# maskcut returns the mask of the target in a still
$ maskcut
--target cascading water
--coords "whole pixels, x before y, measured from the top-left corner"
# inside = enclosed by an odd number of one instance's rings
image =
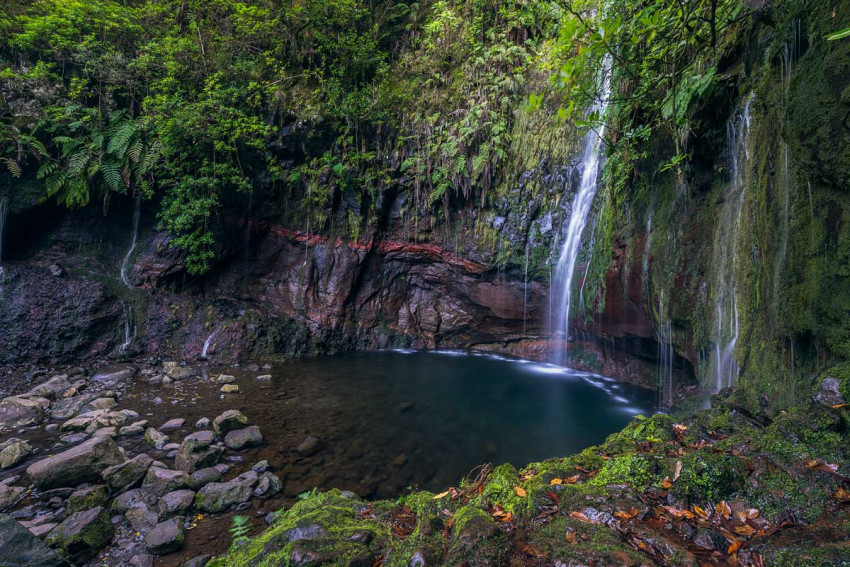
[[[2,262],[3,242],[3,236],[4,236],[6,220],[8,208],[8,198],[3,196],[0,200],[0,262]]]
[[[750,95],[741,112],[736,114],[727,126],[727,149],[731,166],[729,187],[719,211],[714,239],[713,261],[715,272],[711,293],[714,307],[714,323],[710,336],[715,349],[711,358],[712,374],[712,388],[716,391],[734,385],[739,369],[734,357],[734,352],[739,334],[739,324],[735,270],[736,256],[740,220],[748,176],[749,148],[749,134],[751,130],[751,106],[755,95]]]
[[[658,352],[657,356],[659,377],[658,384],[659,401],[661,405],[669,407],[673,405],[673,371],[674,355],[672,322],[667,314],[663,291],[660,292],[656,326],[656,341],[658,345]]]
[[[131,344],[136,335],[136,328],[133,322],[132,311],[122,300],[122,307],[124,316],[123,323],[124,342],[119,347],[119,353],[124,353]]]
[[[565,237],[552,283],[553,294],[557,294],[555,307],[550,324],[552,340],[563,341],[563,347],[556,344],[550,349],[552,362],[564,366],[567,361],[567,344],[570,338],[569,331],[569,321],[572,286],[577,257],[580,250],[582,236],[598,186],[598,176],[605,129],[604,116],[608,106],[611,86],[611,58],[607,55],[603,61],[601,76],[602,85],[601,95],[591,109],[604,119],[598,131],[589,131],[585,137],[581,181],[573,203]]]
[[[203,345],[201,355],[201,359],[206,359],[208,351],[211,345],[213,340],[220,329],[220,327],[216,327],[209,336],[208,336]]]
[[[140,197],[136,197],[135,202],[135,209],[133,217],[132,236],[131,244],[122,262],[120,273],[121,278],[123,283],[129,288],[133,287],[128,278],[129,261],[137,243],[140,215]]]

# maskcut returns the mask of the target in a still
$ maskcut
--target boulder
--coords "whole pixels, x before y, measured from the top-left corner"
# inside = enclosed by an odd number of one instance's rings
[[[184,438],[179,448],[175,457],[175,466],[176,468],[190,473],[202,468],[210,467],[217,463],[223,451],[219,445],[212,445],[215,437],[212,431],[207,430],[203,430],[190,434]]]
[[[133,437],[142,435],[145,431],[145,427],[138,425],[132,424],[120,428],[116,434],[120,437]]]
[[[159,499],[158,496],[147,490],[141,489],[134,489],[120,495],[112,501],[111,509],[114,513],[123,514],[127,512],[132,507],[140,503],[144,503],[150,507],[155,508]]]
[[[103,471],[109,467],[123,463],[125,459],[117,444],[109,437],[93,437],[87,441],[54,456],[38,461],[27,468],[27,472],[33,484],[41,490],[69,486],[75,486],[85,482],[94,482],[99,480]]]
[[[176,418],[166,421],[159,429],[162,431],[176,430],[184,426],[186,420],[182,418]]]
[[[223,393],[236,393],[240,390],[239,389],[238,385],[234,384],[225,384],[219,389]]]
[[[129,561],[130,567],[153,567],[154,556],[150,554],[145,553],[134,555]]]
[[[217,469],[213,467],[207,467],[196,471],[191,474],[191,486],[196,489],[212,482],[217,482],[221,479],[222,473]]]
[[[91,380],[97,382],[103,382],[109,384],[115,384],[122,383],[134,377],[137,372],[137,368],[130,364],[117,364],[105,366],[97,370]]]
[[[72,388],[72,384],[68,380],[67,375],[58,375],[52,377],[46,382],[32,388],[28,393],[28,395],[38,396],[52,400],[54,400],[66,391]]]
[[[174,381],[178,381],[190,378],[197,375],[196,371],[191,366],[183,366],[177,362],[169,361],[171,362],[164,362],[162,366],[163,368],[163,373]]]
[[[97,485],[78,489],[70,495],[66,508],[68,512],[73,513],[94,508],[100,506],[105,506],[108,500],[107,487],[104,485]]]
[[[49,548],[31,532],[9,516],[5,514],[0,514],[0,554],[0,565],[4,566],[49,567],[72,567],[69,563],[55,551]]]
[[[102,397],[94,399],[81,408],[81,411],[85,412],[97,410],[107,410],[112,409],[118,405],[114,398],[106,397]]]
[[[147,471],[142,486],[142,488],[160,497],[169,492],[186,488],[190,485],[190,477],[186,472],[166,469],[151,466]]]
[[[217,383],[222,384],[229,384],[233,383],[237,380],[234,376],[225,374],[221,374],[216,378]]]
[[[155,526],[159,521],[159,515],[156,508],[147,504],[146,502],[138,502],[133,505],[124,513],[125,517],[131,525],[134,530],[140,532],[146,532]]]
[[[0,444],[0,469],[12,467],[20,462],[33,452],[32,446],[26,441],[14,438],[11,438]]]
[[[840,388],[841,385],[838,379],[831,377],[825,377],[818,386],[814,400],[822,404],[829,406],[840,405],[846,403],[841,393]]]
[[[167,493],[161,497],[158,503],[158,512],[162,518],[167,518],[176,515],[182,515],[191,508],[195,497],[195,492],[191,490],[178,490]]]
[[[0,511],[3,511],[13,506],[22,499],[25,493],[25,488],[14,486],[7,484],[0,484]]]
[[[205,567],[209,563],[212,558],[212,556],[208,554],[197,556],[189,560],[184,563],[183,567]]]
[[[100,506],[92,509],[73,514],[66,519],[48,535],[45,541],[48,546],[60,549],[73,562],[79,564],[83,563],[94,557],[100,549],[110,542],[114,534],[114,529],[107,511]]]
[[[184,520],[180,517],[174,517],[160,523],[155,526],[149,531],[144,540],[147,550],[155,555],[161,555],[173,552],[179,550],[184,544],[185,536],[182,524]]]
[[[142,453],[133,458],[128,460],[121,464],[109,467],[102,472],[102,477],[108,486],[116,492],[123,492],[138,485],[144,477],[153,460],[151,457],[146,454]]]
[[[194,427],[197,429],[205,429],[211,426],[211,422],[209,418],[203,417],[199,419],[195,423]]]
[[[258,446],[262,443],[263,437],[258,426],[250,426],[245,428],[231,431],[226,436],[224,440],[225,446],[233,450],[240,450],[245,448]]]
[[[37,424],[41,422],[44,418],[46,410],[50,403],[46,398],[31,396],[11,396],[0,401],[0,427],[12,428]]]
[[[215,418],[213,422],[213,429],[217,435],[225,435],[233,430],[241,428],[248,424],[248,420],[246,416],[237,410],[228,410]]]
[[[253,493],[254,497],[269,497],[280,492],[282,489],[282,484],[279,478],[275,475],[265,471],[259,478],[254,488]]]
[[[206,512],[215,513],[224,511],[235,505],[249,501],[252,495],[252,490],[251,486],[235,481],[231,481],[223,483],[211,483],[206,485],[199,490],[195,498],[195,506],[199,509]]]
[[[65,399],[61,399],[54,402],[50,409],[51,416],[55,419],[60,420],[67,420],[79,414],[82,408],[87,404],[99,396],[94,393],[80,395]]]
[[[145,440],[151,445],[158,448],[162,448],[169,440],[169,436],[165,435],[154,428],[150,426],[145,432]]]

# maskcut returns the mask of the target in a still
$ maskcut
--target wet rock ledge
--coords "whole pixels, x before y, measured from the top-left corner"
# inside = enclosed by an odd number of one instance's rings
[[[535,463],[519,470],[509,465],[479,468],[457,486],[440,493],[412,492],[395,500],[365,501],[350,493],[335,491],[313,494],[289,509],[277,512],[269,529],[255,539],[237,538],[226,556],[211,560],[209,567],[269,567],[281,565],[390,566],[430,566],[552,565],[558,567],[599,566],[836,566],[850,563],[850,445],[847,441],[850,409],[846,402],[848,372],[824,374],[813,398],[789,411],[749,415],[739,408],[734,395],[714,400],[715,408],[681,421],[666,415],[635,419],[627,428],[577,455]]]

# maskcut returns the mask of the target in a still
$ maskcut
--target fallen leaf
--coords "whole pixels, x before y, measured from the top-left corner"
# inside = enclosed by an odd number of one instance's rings
[[[824,472],[833,473],[837,473],[839,468],[838,464],[831,463],[827,463],[819,459],[815,460],[812,460],[805,463],[806,468],[817,470]]]
[[[850,501],[850,490],[842,486],[836,488],[833,494],[834,498],[843,501]]]
[[[550,485],[560,485],[562,484],[562,480],[559,478],[554,478],[550,481]]]
[[[679,519],[684,518],[690,519],[694,517],[694,514],[687,510],[679,509],[675,507],[666,505],[660,507],[664,510],[669,514]]]
[[[681,473],[682,469],[682,461],[678,460],[675,467],[674,474],[672,480],[674,482],[678,479]]]
[[[695,514],[700,517],[706,520],[710,519],[710,514],[707,512],[702,508],[698,506],[695,505],[692,507]]]
[[[741,547],[743,542],[735,540],[729,547],[727,551],[728,556],[729,555],[734,555]]]
[[[731,509],[729,505],[725,501],[721,501],[721,502],[717,504],[716,508],[718,512],[725,519],[729,519],[731,515]]]
[[[514,489],[515,494],[520,497],[525,497],[527,496],[527,492],[523,488],[519,486],[515,486]]]
[[[638,512],[637,508],[631,508],[627,511],[615,511],[614,516],[621,519],[628,520],[632,519],[637,516]]]
[[[662,488],[666,490],[672,487],[673,483],[670,477],[668,475],[663,481],[661,485]]]
[[[756,530],[750,526],[746,524],[734,527],[733,530],[736,534],[745,536],[746,537],[750,537],[757,532]]]
[[[571,528],[570,528],[565,532],[565,537],[566,541],[572,545],[577,545],[578,543],[575,531]]]
[[[566,477],[562,479],[563,484],[573,484],[577,483],[580,478],[580,475],[575,475],[570,477]]]
[[[571,517],[577,520],[587,523],[593,523],[586,515],[580,512],[574,511],[570,513]]]
[[[689,429],[689,427],[685,425],[681,424],[673,424],[672,428],[679,434],[680,434]]]
[[[848,406],[848,404],[846,403],[840,403],[842,404],[837,404],[830,406],[833,409],[840,409]]]
[[[450,491],[447,490],[436,495],[431,499],[435,500],[440,499],[448,495],[449,495]]]

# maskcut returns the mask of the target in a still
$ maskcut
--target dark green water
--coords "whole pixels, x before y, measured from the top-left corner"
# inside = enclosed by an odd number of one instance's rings
[[[254,373],[236,371],[241,394],[216,401],[215,406],[239,408],[262,429],[268,445],[258,451],[286,475],[286,492],[291,494],[317,486],[347,488],[366,496],[394,496],[409,485],[438,491],[455,484],[474,467],[486,462],[496,465],[509,462],[519,467],[527,463],[577,452],[625,426],[636,414],[653,412],[654,396],[651,392],[597,376],[556,367],[491,356],[432,352],[380,352],[358,353],[289,362],[272,368],[272,382],[254,381]],[[308,435],[321,439],[322,450],[306,457],[293,449]]]

